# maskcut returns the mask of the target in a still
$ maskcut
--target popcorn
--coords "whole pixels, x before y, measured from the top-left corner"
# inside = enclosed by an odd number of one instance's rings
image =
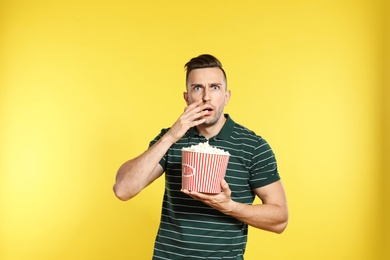
[[[198,152],[203,153],[217,154],[224,155],[230,155],[228,151],[225,151],[216,147],[210,146],[208,142],[200,143],[197,145],[192,145],[191,147],[183,148],[182,147],[182,151]]]
[[[225,175],[230,155],[227,151],[210,146],[207,141],[204,143],[200,143],[187,148],[182,148],[182,188],[191,191],[195,191],[205,193],[216,194],[221,192],[221,182]]]

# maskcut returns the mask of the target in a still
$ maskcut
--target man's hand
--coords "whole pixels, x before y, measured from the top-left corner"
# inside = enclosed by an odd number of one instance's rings
[[[203,103],[202,99],[198,101],[193,103],[186,107],[183,113],[173,125],[168,132],[167,135],[171,137],[172,143],[173,143],[179,140],[190,128],[201,124],[205,122],[205,118],[200,118],[208,112],[203,110],[208,106],[204,104]]]
[[[185,189],[182,189],[182,192],[188,195],[197,200],[199,200],[212,207],[226,214],[234,210],[235,203],[231,198],[231,191],[228,184],[225,180],[222,180],[221,183],[222,192],[218,194],[211,194],[201,193],[194,191],[189,191]]]
[[[281,180],[253,190],[263,203],[261,204],[249,205],[233,201],[231,198],[231,191],[226,181],[222,180],[221,184],[222,192],[219,194],[206,194],[182,189],[182,192],[197,200],[199,200],[212,207],[247,224],[260,229],[282,234],[287,225],[288,219],[288,212],[284,189]]]

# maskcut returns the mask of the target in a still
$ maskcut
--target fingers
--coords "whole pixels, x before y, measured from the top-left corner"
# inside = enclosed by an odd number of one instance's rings
[[[191,197],[196,200],[201,200],[203,199],[199,196],[203,194],[193,191],[189,191],[185,189],[181,189],[181,191]]]
[[[202,100],[200,100],[189,105],[189,106],[185,108],[183,115],[194,120],[204,115],[205,113],[204,108],[205,110],[206,105],[205,104],[201,104],[203,103]]]
[[[192,103],[186,107],[184,108],[184,112],[192,110],[197,107],[202,103],[202,100],[198,100],[200,101],[197,101],[193,103]]]
[[[192,127],[203,123],[206,120],[200,118],[205,115],[208,112],[203,110],[206,108],[206,104],[203,104],[202,100],[200,100],[198,101],[193,103],[186,107],[183,114],[182,113],[181,119],[186,121],[186,122],[191,124],[190,126]]]
[[[228,184],[224,178],[221,182],[221,188],[223,193],[230,197],[231,195],[231,191]]]
[[[202,100],[198,100],[200,101],[197,101],[191,104],[185,108],[185,112],[190,112],[192,111],[196,112],[203,111],[207,106]]]
[[[221,187],[223,190],[228,189],[229,189],[229,186],[225,179],[222,179],[221,183]]]
[[[201,100],[197,100],[199,101],[196,101],[190,104],[190,106],[189,104],[187,108],[194,108],[198,106],[204,102]]]
[[[203,110],[207,107],[206,106],[201,99],[191,104],[187,107],[186,107],[184,111],[177,121],[174,123],[169,131],[169,133],[172,138],[172,140],[176,141],[180,139],[186,132],[186,131],[192,127],[199,125],[205,122],[206,119],[202,118],[207,112]]]

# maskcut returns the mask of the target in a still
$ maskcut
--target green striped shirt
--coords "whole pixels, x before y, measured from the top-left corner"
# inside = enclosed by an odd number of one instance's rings
[[[165,171],[165,187],[160,224],[155,242],[153,259],[184,259],[188,260],[197,259],[243,259],[247,240],[248,226],[236,219],[220,212],[199,201],[193,199],[180,191],[181,187],[181,148],[208,141],[210,145],[230,152],[230,157],[225,178],[232,192],[231,196],[232,200],[247,204],[252,204],[255,197],[253,190],[279,180],[275,156],[267,142],[262,138],[246,128],[236,123],[226,114],[227,119],[219,134],[208,140],[197,132],[196,127],[192,128],[178,141],[172,145],[160,162]],[[170,129],[163,129],[159,135],[149,145],[151,146]]]

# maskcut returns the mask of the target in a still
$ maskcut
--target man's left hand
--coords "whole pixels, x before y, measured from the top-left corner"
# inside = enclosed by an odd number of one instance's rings
[[[194,191],[189,191],[185,189],[180,190],[186,194],[190,196],[196,200],[202,201],[204,203],[226,214],[232,211],[234,207],[234,202],[231,198],[231,191],[228,184],[225,180],[222,180],[221,183],[222,192],[218,194],[214,194],[202,193]]]

